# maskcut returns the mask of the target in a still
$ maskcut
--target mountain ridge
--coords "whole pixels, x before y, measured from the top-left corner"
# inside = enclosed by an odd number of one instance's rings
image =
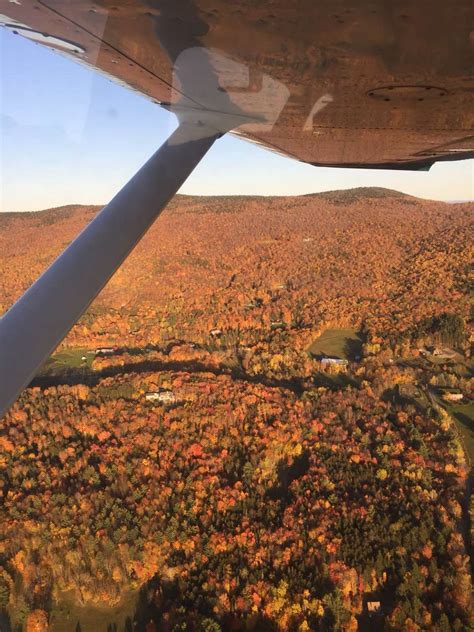
[[[166,208],[171,208],[179,202],[207,203],[248,201],[246,202],[258,201],[298,199],[325,199],[343,203],[347,201],[362,201],[364,197],[368,200],[389,198],[393,199],[414,200],[421,203],[452,204],[452,201],[432,200],[411,195],[397,190],[384,187],[355,187],[347,189],[339,189],[295,195],[209,195],[177,194]],[[46,213],[65,212],[81,209],[99,210],[105,206],[100,204],[78,204],[73,203],[32,211],[0,211],[0,228],[2,218],[17,217],[31,217]],[[459,204],[471,204],[470,200],[455,201]]]

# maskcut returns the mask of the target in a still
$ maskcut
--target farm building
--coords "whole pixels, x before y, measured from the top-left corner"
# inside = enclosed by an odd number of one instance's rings
[[[103,347],[101,348],[97,348],[95,351],[95,355],[110,355],[114,354],[115,350],[114,348],[110,347]]]
[[[322,358],[321,361],[321,366],[324,368],[329,367],[333,367],[346,368],[349,362],[345,359],[328,357],[326,358]]]
[[[164,404],[172,404],[176,402],[176,397],[172,391],[168,390],[162,390],[158,391],[150,391],[145,394],[145,400],[152,402],[158,402]]]
[[[459,401],[463,400],[463,394],[459,392],[446,392],[442,395],[442,399],[445,401]]]

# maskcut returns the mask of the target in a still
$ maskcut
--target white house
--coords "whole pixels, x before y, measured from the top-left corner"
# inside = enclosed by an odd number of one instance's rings
[[[172,404],[176,402],[176,397],[172,391],[168,390],[162,390],[158,391],[153,391],[145,393],[145,400],[152,402],[158,402],[164,404]]]

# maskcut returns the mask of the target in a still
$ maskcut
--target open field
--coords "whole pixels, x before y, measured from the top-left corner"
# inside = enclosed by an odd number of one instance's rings
[[[344,358],[350,360],[354,360],[356,356],[360,356],[363,342],[361,335],[353,328],[331,328],[324,331],[321,336],[312,343],[309,349],[310,353],[315,356],[322,355]]]
[[[465,450],[472,466],[474,463],[474,402],[449,402],[442,400],[440,396],[432,391],[430,391],[430,396],[431,400],[446,411],[454,421]]]
[[[60,604],[52,613],[50,628],[51,632],[70,632],[76,630],[83,632],[95,630],[107,630],[114,625],[120,630],[131,630],[132,626],[131,622],[137,612],[138,596],[137,592],[133,591],[126,595],[120,604],[114,607],[108,608],[99,608],[91,606],[82,606],[77,603],[73,595],[68,593],[63,593]]]
[[[69,370],[74,369],[76,370],[80,368],[90,369],[95,354],[89,349],[81,348],[65,349],[52,355],[41,368],[38,373],[38,375],[61,374]],[[81,360],[84,356],[87,360]]]
[[[445,405],[446,410],[453,418],[455,420],[463,441],[465,447],[468,453],[471,463],[474,464],[474,401],[466,404]]]

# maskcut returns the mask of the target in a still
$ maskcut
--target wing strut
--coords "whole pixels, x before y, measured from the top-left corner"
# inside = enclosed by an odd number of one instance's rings
[[[195,131],[186,129],[188,124],[183,122],[164,144],[28,290],[0,320],[0,417],[5,413],[44,362],[58,345],[162,211],[220,134],[214,131],[196,139]]]

